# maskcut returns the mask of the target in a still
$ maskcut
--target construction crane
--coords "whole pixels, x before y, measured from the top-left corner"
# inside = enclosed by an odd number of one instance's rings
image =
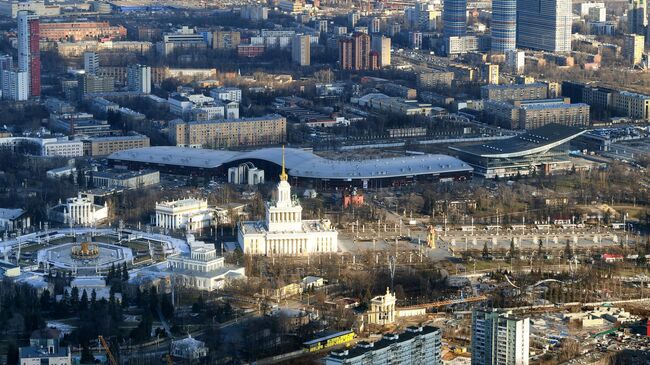
[[[98,338],[102,346],[106,352],[111,365],[118,365],[118,364],[115,358],[110,350],[108,345],[103,336],[99,335]]]

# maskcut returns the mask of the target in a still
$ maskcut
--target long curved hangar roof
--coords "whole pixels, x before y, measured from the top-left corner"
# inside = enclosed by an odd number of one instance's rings
[[[549,124],[514,137],[490,143],[455,147],[449,147],[450,149],[471,155],[489,158],[509,158],[520,157],[547,152],[549,150],[565,143],[573,139],[586,132],[584,129],[556,124]]]
[[[301,149],[287,148],[285,152],[286,169],[291,176],[301,178],[334,179],[365,179],[392,178],[409,176],[472,172],[472,167],[458,159],[447,155],[431,154],[386,158],[359,160],[330,160]],[[225,164],[255,160],[260,160],[282,165],[282,148],[265,148],[244,152],[163,146],[132,149],[114,152],[108,158],[115,161],[124,161],[163,165],[210,169],[218,168]]]

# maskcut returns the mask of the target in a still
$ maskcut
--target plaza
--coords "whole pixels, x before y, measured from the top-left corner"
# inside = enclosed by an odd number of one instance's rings
[[[126,247],[100,242],[91,242],[97,251],[95,256],[85,258],[74,254],[75,249],[80,244],[73,242],[69,242],[39,250],[37,256],[37,264],[46,271],[54,269],[70,271],[76,274],[97,274],[108,271],[113,266],[120,266],[125,263],[131,267],[134,257],[131,249]]]

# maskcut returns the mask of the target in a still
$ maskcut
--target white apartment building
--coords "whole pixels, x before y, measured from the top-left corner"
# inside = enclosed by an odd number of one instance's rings
[[[216,105],[198,107],[190,110],[190,119],[199,121],[216,120],[225,118],[225,106],[220,104],[214,104]]]
[[[605,5],[604,2],[584,2],[579,4],[579,8],[580,16],[583,17],[588,16],[591,10],[594,9],[605,9]]]
[[[230,101],[230,102],[219,100],[215,100],[210,104],[190,109],[190,119],[194,121],[206,121],[224,119],[239,119],[239,103]]]
[[[211,90],[209,95],[215,99],[226,101],[231,101],[241,103],[242,93],[241,89],[233,87],[219,87]]]
[[[170,33],[163,35],[163,40],[157,44],[158,50],[165,55],[169,55],[174,52],[175,49],[179,48],[183,49],[196,48],[207,48],[207,44],[206,40],[202,34],[197,34],[194,29],[184,26],[173,33]]]
[[[133,65],[129,65],[127,72],[127,76],[128,90],[147,94],[151,94],[151,86],[152,82],[151,77],[151,67],[149,66],[138,64]]]
[[[83,142],[78,140],[72,140],[58,139],[52,138],[54,139],[43,139],[41,142],[41,152],[42,156],[76,157],[80,157],[83,156]]]
[[[84,58],[84,70],[86,74],[93,75],[97,75],[97,74],[99,70],[99,57],[98,53],[94,52],[84,52],[83,56]]]
[[[2,95],[4,99],[19,101],[24,101],[29,99],[29,88],[30,84],[29,73],[26,71],[18,71],[4,70],[2,76]]]
[[[189,247],[189,252],[177,254],[168,257],[168,270],[172,273],[175,284],[200,290],[211,291],[223,288],[229,281],[246,277],[244,267],[238,267],[226,265],[223,257],[218,257],[214,245],[195,240],[193,235],[188,235],[187,240]]]
[[[189,100],[186,96],[176,93],[169,95],[167,101],[171,113],[176,115],[181,116],[187,115],[193,107],[194,103]]]
[[[15,151],[15,148],[22,145],[27,144],[34,146],[35,152],[38,150],[41,156],[56,157],[56,156],[65,157],[78,157],[83,156],[83,141],[69,140],[66,138],[44,138],[22,137],[6,137],[4,138],[0,138],[0,150],[8,150]]]
[[[297,199],[291,195],[291,188],[283,165],[280,184],[278,184],[276,201],[266,203],[266,221],[247,221],[240,224],[238,234],[238,241],[240,246],[245,254],[273,256],[274,255],[308,255],[314,253],[338,252],[338,232],[333,228],[328,220],[302,220],[302,207]]]
[[[246,5],[242,7],[240,13],[241,18],[250,20],[255,21],[259,21],[268,19],[268,8],[263,6]]]
[[[441,355],[442,349],[442,336],[440,328],[429,326],[422,327],[407,327],[405,332],[385,334],[381,340],[374,342],[359,341],[355,348],[346,348],[333,351],[325,359],[325,365],[386,365],[390,364],[411,365],[442,365]]]
[[[525,52],[517,50],[509,50],[505,52],[506,62],[506,67],[509,71],[517,74],[521,74],[524,72],[525,64]]]
[[[472,315],[472,339],[471,343],[472,351],[472,365],[529,365],[529,346],[530,324],[529,318],[521,318],[513,316],[510,312],[504,312],[496,310],[475,310]]]
[[[155,212],[155,217],[154,226],[173,230],[184,229],[189,232],[197,232],[203,229],[216,226],[214,209],[208,207],[207,200],[196,199],[192,198],[156,203]]]

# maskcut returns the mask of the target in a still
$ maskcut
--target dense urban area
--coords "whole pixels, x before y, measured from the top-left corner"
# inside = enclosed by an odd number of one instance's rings
[[[650,365],[650,56],[649,16],[646,0],[0,0],[0,365],[296,364],[348,365]]]

